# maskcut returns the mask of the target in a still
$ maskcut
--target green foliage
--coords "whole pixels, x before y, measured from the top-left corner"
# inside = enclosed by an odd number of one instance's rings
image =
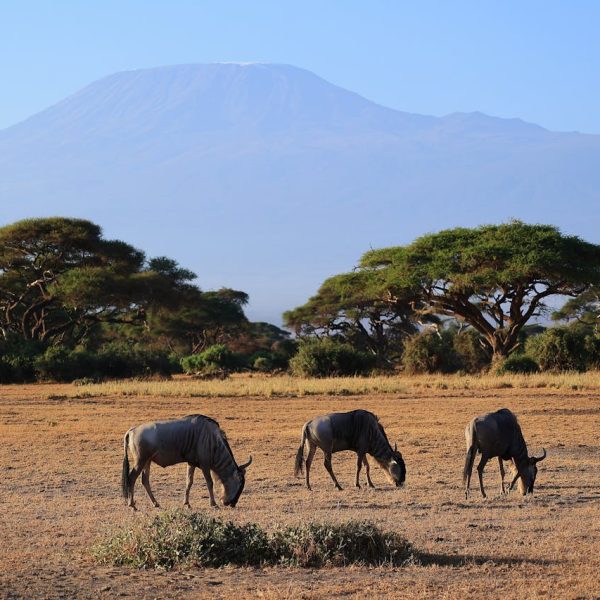
[[[572,295],[580,293],[591,285],[600,283],[600,246],[588,243],[576,237],[562,235],[557,228],[549,225],[530,225],[517,221],[499,225],[487,225],[472,229],[456,228],[421,237],[407,247],[394,247],[366,252],[361,261],[362,269],[375,271],[386,279],[391,290],[398,288],[415,290],[429,311],[462,319],[482,335],[494,355],[501,357],[509,355],[517,347],[519,332],[528,321],[546,310],[545,299],[552,295]]]
[[[542,334],[529,338],[526,343],[525,352],[535,360],[543,371],[564,371],[569,370],[582,371],[586,369],[589,363],[594,357],[587,354],[591,346],[586,347],[586,336],[575,328],[565,327],[549,328]]]
[[[27,340],[13,335],[4,340],[0,340],[0,383],[23,383],[35,380],[35,373],[34,364],[37,356],[41,354],[44,350],[43,345],[33,340]]]
[[[316,295],[310,298],[306,304],[283,314],[284,322],[300,336],[325,335],[347,342],[360,350],[374,355],[380,366],[389,366],[392,360],[400,354],[404,338],[417,330],[414,320],[414,306],[419,302],[412,290],[395,286],[392,292],[383,272],[376,270],[365,270],[333,276],[324,281]]]
[[[453,347],[459,358],[460,366],[461,370],[468,373],[478,373],[485,369],[489,366],[491,358],[490,353],[486,348],[485,342],[482,337],[476,330],[470,328],[463,331],[457,332],[453,334]]]
[[[37,356],[34,363],[35,376],[39,380],[68,382],[81,379],[101,380],[106,379],[119,379],[132,377],[147,376],[158,374],[165,376],[172,374],[172,362],[167,352],[148,349],[137,349],[122,347],[118,345],[107,345],[95,353],[80,349],[70,350],[64,347],[49,347],[44,354]]]
[[[202,567],[281,565],[306,567],[339,566],[351,564],[372,565],[401,565],[412,557],[412,549],[409,543],[397,534],[383,532],[369,522],[350,522],[342,524],[321,524],[311,523],[295,527],[280,527],[271,532],[266,531],[256,524],[238,524],[201,513],[187,513],[173,510],[133,523],[120,532],[95,545],[91,552],[102,564],[123,565],[139,568],[152,568],[171,569],[178,565]]]
[[[533,358],[524,354],[513,354],[503,361],[497,369],[497,373],[500,375],[513,373],[514,374],[530,374],[539,372],[539,366]]]
[[[222,344],[216,344],[208,348],[199,354],[186,356],[181,359],[181,365],[185,373],[192,374],[197,374],[212,370],[219,369],[227,371],[236,369],[240,363],[239,359],[231,351],[228,347]]]
[[[461,359],[454,347],[454,337],[450,331],[434,332],[430,331],[412,336],[406,341],[402,358],[402,364],[406,372],[413,374],[424,373],[449,373],[457,371],[462,367]]]
[[[264,372],[270,372],[273,368],[273,363],[269,357],[263,356],[258,356],[253,362],[253,368],[259,371]]]
[[[375,365],[374,357],[358,350],[349,344],[339,342],[329,338],[321,339],[312,338],[301,341],[298,352],[290,361],[290,369],[294,375],[309,377],[341,376],[365,374],[371,370]]]

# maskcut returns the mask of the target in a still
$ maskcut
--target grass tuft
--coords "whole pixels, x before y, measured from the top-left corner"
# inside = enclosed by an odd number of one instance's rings
[[[341,524],[311,523],[290,527],[280,526],[271,531],[266,531],[256,524],[238,524],[199,512],[191,513],[179,511],[164,512],[151,518],[141,519],[101,541],[92,548],[92,554],[100,563],[144,569],[171,569],[177,566],[220,567],[226,565],[249,566],[277,565],[307,567],[340,566],[352,564],[369,565],[402,565],[413,558],[412,548],[404,538],[394,532],[383,532],[374,524],[364,521],[351,521]]]

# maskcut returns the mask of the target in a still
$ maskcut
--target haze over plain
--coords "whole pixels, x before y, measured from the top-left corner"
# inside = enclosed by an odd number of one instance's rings
[[[225,63],[184,65],[121,72],[95,82],[57,104],[0,133],[0,196],[7,199],[2,205],[5,223],[30,216],[65,215],[89,218],[152,255],[169,255],[196,272],[204,289],[229,286],[249,292],[251,300],[250,316],[279,324],[281,312],[304,302],[326,276],[351,269],[362,253],[372,247],[407,243],[422,233],[459,225],[470,226],[514,218],[553,223],[593,241],[598,241],[600,136],[571,133],[556,133],[518,119],[499,119],[479,113],[456,113],[440,118],[407,113],[386,108],[330,83],[305,70],[282,64]]]

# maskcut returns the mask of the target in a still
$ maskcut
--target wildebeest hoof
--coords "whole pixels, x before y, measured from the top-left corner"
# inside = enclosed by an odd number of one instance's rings
[[[355,486],[356,487],[359,489],[361,489],[361,485],[358,483],[356,483]]]
[[[190,509],[191,511],[191,506],[189,502],[185,502],[187,503],[184,503],[184,508]]]
[[[341,491],[344,489],[341,486],[337,485],[335,486],[337,490]]]

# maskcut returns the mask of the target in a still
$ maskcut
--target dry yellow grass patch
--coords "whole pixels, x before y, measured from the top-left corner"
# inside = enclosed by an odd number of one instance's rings
[[[272,397],[298,397],[314,395],[352,395],[405,393],[422,390],[490,390],[507,388],[528,389],[600,390],[600,373],[595,371],[583,373],[544,373],[528,375],[437,375],[321,378],[321,379],[284,376],[248,375],[244,374],[234,375],[225,381],[203,381],[181,376],[172,381],[156,382],[119,381],[79,386],[68,391],[66,395],[72,397],[85,395],[94,396],[150,396],[173,397],[244,397],[249,396]]]

